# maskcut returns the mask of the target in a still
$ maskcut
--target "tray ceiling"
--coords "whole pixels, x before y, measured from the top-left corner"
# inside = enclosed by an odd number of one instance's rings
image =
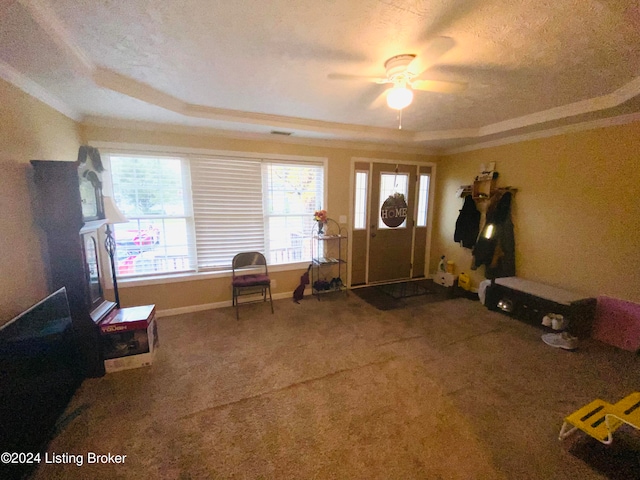
[[[637,119],[640,89],[640,6],[627,0],[557,0],[549,3],[538,0],[354,0],[346,2],[290,1],[286,0],[229,2],[186,0],[180,2],[43,0],[0,0],[0,76],[77,120],[86,122],[135,121],[266,135],[273,130],[288,131],[298,138],[351,140],[447,150],[580,122],[620,118]],[[415,92],[414,102],[402,111],[401,130],[397,112],[379,100],[387,86],[364,81],[327,79],[329,73],[384,77],[386,59],[401,54],[427,55],[442,36],[453,40],[453,47],[437,59],[422,77],[436,80],[466,82],[469,87],[462,93]]]

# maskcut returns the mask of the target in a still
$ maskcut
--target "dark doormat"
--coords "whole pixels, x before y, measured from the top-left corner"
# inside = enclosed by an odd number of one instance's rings
[[[352,289],[351,292],[355,294],[371,305],[380,310],[391,310],[404,307],[415,304],[428,303],[443,301],[451,297],[447,289],[435,284],[430,280],[421,280],[417,281],[404,282]]]
[[[396,299],[413,297],[433,293],[428,291],[426,287],[416,282],[400,282],[402,283],[397,283],[382,285],[376,287],[384,293]]]

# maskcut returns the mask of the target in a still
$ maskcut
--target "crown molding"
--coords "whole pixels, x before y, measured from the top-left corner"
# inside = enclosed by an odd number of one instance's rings
[[[0,60],[0,78],[1,78],[26,93],[54,109],[74,121],[79,122],[82,118],[82,114],[69,106],[64,102],[50,93],[35,82],[4,62]]]
[[[518,135],[509,136],[501,139],[469,145],[462,147],[447,149],[441,152],[444,155],[450,155],[483,149],[531,140],[567,134],[576,132],[627,124],[636,122],[640,122],[640,112],[584,122]]]
[[[640,94],[640,77],[635,77],[634,79],[611,93],[601,96],[553,108],[527,115],[488,125],[475,129],[451,130],[428,132],[419,132],[415,134],[415,142],[451,139],[458,139],[479,138],[548,122],[603,110],[616,107]]]
[[[107,117],[88,116],[81,122],[81,126],[90,127],[149,131],[225,139],[235,139],[251,141],[273,142],[281,144],[285,144],[337,149],[343,149],[433,156],[439,155],[442,151],[425,148],[421,146],[405,145],[397,145],[384,143],[303,137],[289,136],[279,136],[268,133],[244,132],[218,129],[207,127],[198,127],[170,124],[163,124],[132,120],[125,120]]]
[[[580,101],[528,115],[489,125],[481,128],[479,136],[483,136],[490,135],[565,118],[571,117],[603,110],[615,107],[640,94],[640,77],[635,77],[634,79],[611,93],[602,96]]]

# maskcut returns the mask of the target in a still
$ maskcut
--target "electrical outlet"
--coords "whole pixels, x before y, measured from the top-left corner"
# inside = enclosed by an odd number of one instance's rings
[[[339,218],[339,223],[342,224],[346,224],[347,222],[347,216],[345,215],[340,215]]]
[[[271,279],[271,287],[275,289],[277,286],[277,280],[275,279]]]

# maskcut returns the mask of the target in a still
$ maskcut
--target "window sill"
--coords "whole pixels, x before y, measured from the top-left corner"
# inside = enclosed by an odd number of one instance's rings
[[[221,270],[205,272],[187,272],[172,274],[160,275],[151,277],[130,279],[118,277],[118,288],[124,288],[174,283],[197,281],[218,278],[232,277],[232,271],[230,270]],[[305,269],[310,265],[311,261],[306,262],[302,262],[269,266],[269,274],[280,272]]]

